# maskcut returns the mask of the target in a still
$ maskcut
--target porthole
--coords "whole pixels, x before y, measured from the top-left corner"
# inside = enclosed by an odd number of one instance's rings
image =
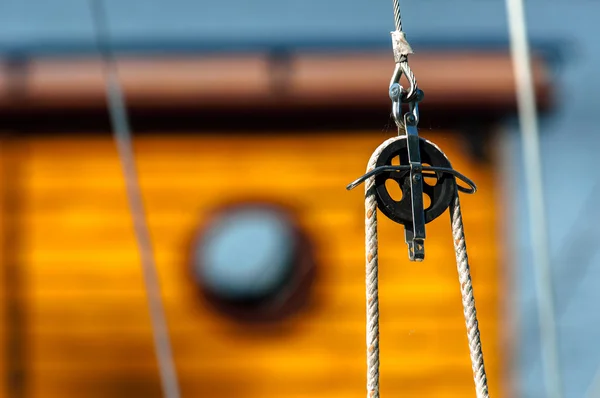
[[[309,237],[299,226],[291,212],[274,205],[262,203],[244,203],[224,207],[215,211],[210,219],[203,227],[194,243],[192,259],[192,269],[195,280],[205,300],[215,309],[224,315],[245,321],[262,321],[279,320],[300,309],[306,302],[315,273],[315,263]]]

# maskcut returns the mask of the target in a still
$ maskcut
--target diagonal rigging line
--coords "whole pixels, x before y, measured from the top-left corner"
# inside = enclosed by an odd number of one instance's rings
[[[173,359],[166,318],[161,296],[159,279],[143,203],[133,154],[131,133],[123,94],[118,79],[116,63],[110,45],[106,13],[103,0],[91,0],[92,17],[94,21],[97,42],[104,60],[107,96],[110,118],[125,180],[130,210],[134,225],[135,233],[140,254],[148,305],[152,324],[155,349],[157,358],[164,398],[180,398],[180,393],[175,366]]]
[[[580,208],[579,213],[574,224],[576,226],[566,234],[568,241],[562,245],[558,254],[560,258],[555,263],[558,268],[559,276],[558,280],[562,281],[563,285],[566,285],[561,295],[562,301],[557,303],[556,313],[559,319],[567,310],[575,296],[579,286],[585,278],[590,269],[591,263],[599,249],[595,243],[597,240],[594,235],[593,230],[596,225],[595,220],[598,220],[596,207],[597,198],[600,193],[600,178],[597,177],[589,194],[585,202]]]
[[[558,257],[553,263],[558,267],[559,278],[555,278],[565,286],[560,296],[562,301],[557,301],[556,314],[558,322],[564,316],[576,295],[578,289],[590,269],[594,257],[599,249],[595,244],[593,234],[594,221],[598,218],[594,207],[600,192],[600,178],[596,178],[591,192],[588,195],[586,202],[580,208],[579,213],[574,224],[576,227],[566,234],[568,240],[563,240],[557,252]],[[524,309],[522,317],[526,319],[530,318],[536,310],[535,302],[528,301],[523,304]],[[531,345],[524,345],[521,349],[523,358],[532,357],[535,347]],[[533,366],[528,366],[527,379],[532,373]],[[538,357],[536,363],[540,362]]]
[[[525,15],[524,0],[505,0],[509,30],[510,46],[516,85],[518,110],[523,150],[524,172],[526,181],[530,235],[533,255],[533,265],[538,311],[540,340],[545,389],[546,396],[550,398],[563,398],[562,378],[558,352],[553,288],[548,251],[548,241],[545,214],[545,205],[536,104]]]

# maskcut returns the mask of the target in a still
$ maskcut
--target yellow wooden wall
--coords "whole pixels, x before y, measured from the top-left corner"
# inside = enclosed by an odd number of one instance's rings
[[[391,133],[280,135],[258,136],[247,133],[195,136],[180,136],[168,133],[136,139],[136,154],[155,247],[177,367],[184,397],[263,398],[357,398],[365,396],[364,222],[362,188],[347,193],[345,185],[363,173],[371,151]],[[14,247],[3,247],[5,266],[18,266],[20,279],[25,397],[160,397],[160,392],[142,280],[118,157],[110,137],[85,138],[84,134],[50,138],[28,138],[3,147],[2,155],[14,172],[11,182],[3,181],[3,198],[18,195],[17,209],[0,215],[13,230],[1,232],[18,234]],[[258,196],[292,204],[317,247],[319,274],[308,309],[273,327],[242,327],[214,313],[199,300],[187,268],[190,240],[209,210],[224,202]],[[383,397],[463,397],[474,396],[448,213],[427,226],[426,262],[408,262],[402,227],[380,217],[381,386]],[[492,396],[499,396],[501,361],[499,314],[498,251],[493,167],[470,160],[457,135],[427,134],[444,149],[456,168],[478,183],[479,192],[462,198],[475,292]],[[4,320],[3,333],[11,329]],[[4,356],[0,370],[8,367]],[[4,337],[0,353],[6,351]]]

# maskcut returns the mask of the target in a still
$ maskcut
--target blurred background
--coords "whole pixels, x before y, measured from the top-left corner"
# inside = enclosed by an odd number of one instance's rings
[[[362,190],[347,192],[345,186],[364,172],[370,154],[382,141],[395,134],[387,91],[394,65],[389,33],[393,28],[392,1],[279,1],[105,0],[112,47],[118,56],[119,75],[131,116],[136,160],[157,261],[176,366],[184,397],[218,396],[231,398],[362,397],[365,390],[364,215]],[[0,3],[0,347],[1,395],[7,397],[161,397],[161,392],[140,264],[123,177],[108,117],[102,69],[88,0],[8,1]],[[478,193],[461,198],[491,396],[545,398],[520,140],[516,116],[516,97],[503,0],[402,1],[403,27],[415,52],[409,62],[426,96],[421,109],[420,133],[443,149],[455,168],[477,182]],[[591,172],[600,143],[597,127],[600,55],[596,29],[600,3],[590,0],[529,0],[526,5],[540,122],[561,371],[567,397],[600,397],[590,385],[600,382],[599,312],[594,308],[600,297],[595,284],[600,278],[596,197],[600,192],[597,176]],[[473,385],[448,215],[428,224],[425,263],[408,262],[402,227],[380,216],[381,390],[384,396],[429,397],[473,397]]]

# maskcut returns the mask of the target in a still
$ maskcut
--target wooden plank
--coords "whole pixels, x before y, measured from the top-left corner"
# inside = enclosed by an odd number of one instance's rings
[[[371,152],[384,138],[369,131],[342,140],[340,135],[325,132],[312,136],[223,136],[180,137],[170,134],[136,140],[136,155],[149,215],[177,365],[185,396],[215,395],[235,398],[282,397],[355,397],[364,396],[364,223],[362,192],[347,192],[344,186],[362,173]],[[110,139],[67,137],[48,139],[32,138],[27,141],[21,168],[21,214],[11,215],[24,232],[18,256],[28,283],[25,291],[27,326],[23,337],[27,344],[28,391],[31,397],[161,396],[138,257],[125,198],[124,186],[115,149]],[[223,202],[259,196],[291,207],[316,246],[319,274],[308,305],[302,312],[274,325],[242,326],[217,313],[199,298],[187,264],[190,245],[199,225]],[[382,393],[390,395],[444,397],[472,395],[472,380],[448,215],[428,224],[427,261],[416,265],[407,261],[402,228],[380,217]],[[497,396],[500,387],[497,381],[503,356],[499,346],[498,303],[499,299],[496,218],[493,166],[478,164],[463,154],[461,143],[454,135],[427,134],[444,149],[456,168],[477,181],[479,193],[463,199],[467,236],[492,394]],[[242,154],[232,152],[231,142],[246,149]]]
[[[22,225],[18,215],[22,214],[22,183],[21,166],[23,162],[22,141],[15,138],[11,132],[1,131],[0,136],[0,264],[1,268],[0,277],[0,292],[1,296],[0,315],[0,369],[2,376],[0,391],[0,397],[21,398],[27,395],[28,380],[27,343],[25,335],[28,326],[27,311],[28,300],[23,293],[27,286],[26,275],[26,265],[21,260],[20,252],[24,249],[21,245]]]

